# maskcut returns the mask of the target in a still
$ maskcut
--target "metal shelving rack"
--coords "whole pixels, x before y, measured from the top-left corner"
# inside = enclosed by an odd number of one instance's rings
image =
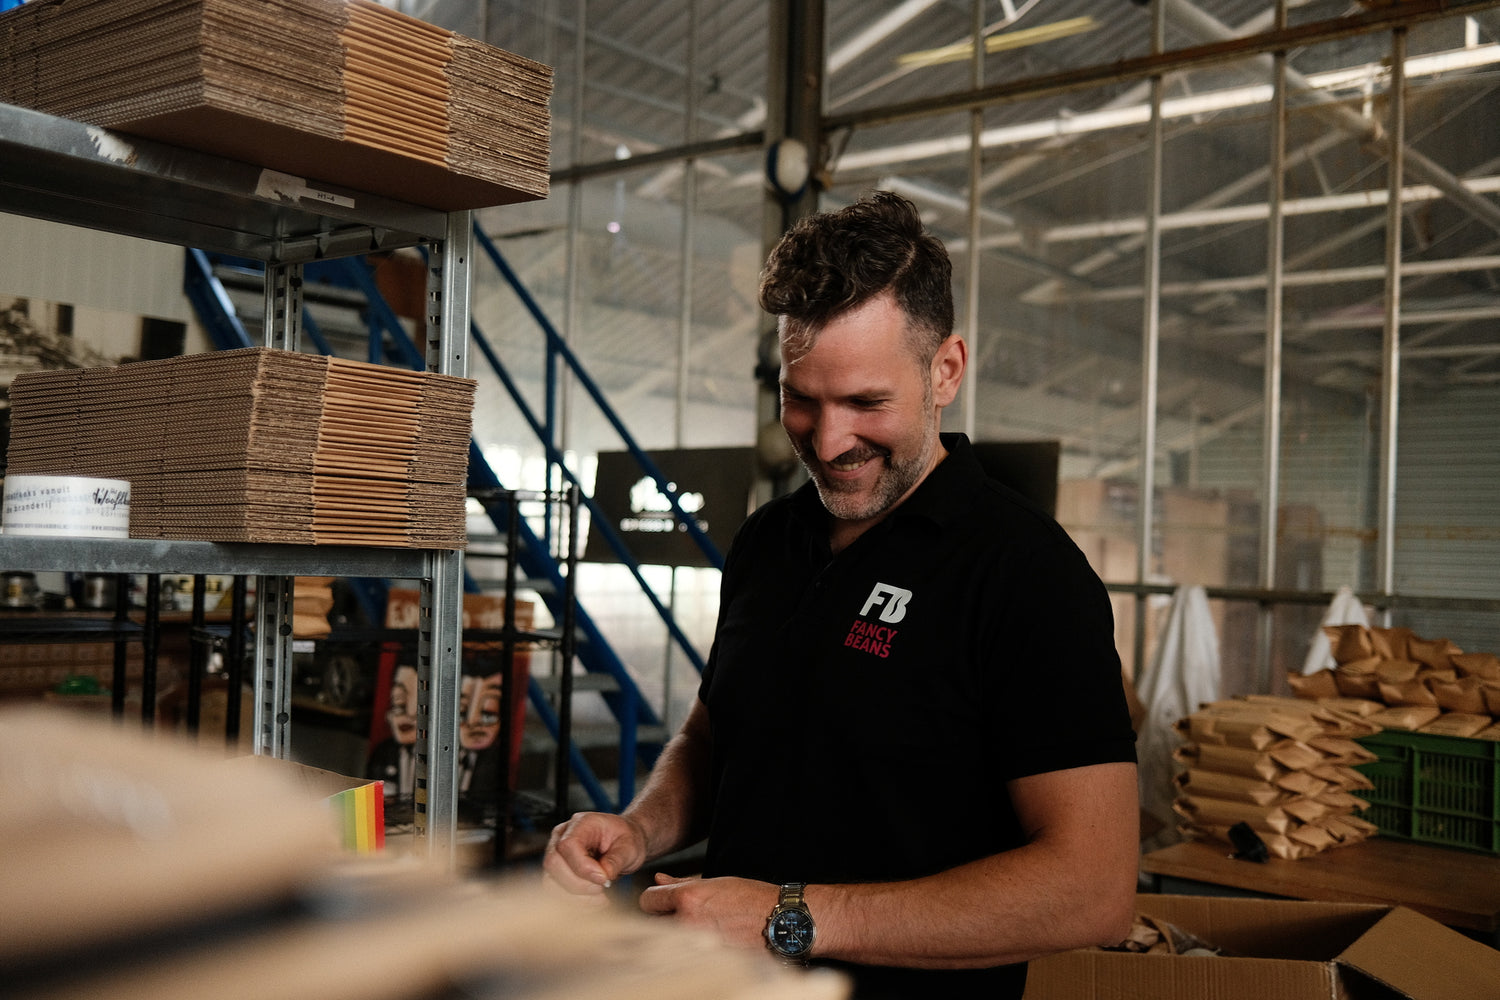
[[[467,369],[472,212],[440,212],[0,103],[0,211],[260,260],[266,265],[265,345],[296,350],[300,334],[302,266],[308,261],[419,245],[427,248],[429,267],[425,359],[428,370],[463,377]],[[425,729],[417,735],[417,827],[432,858],[453,866],[457,823],[457,751],[463,563],[462,551],[235,544],[130,539],[114,541],[0,536],[0,565],[13,570],[156,574],[218,574],[257,577],[255,635],[253,744],[256,752],[284,758],[289,754],[293,578],[298,574],[419,579],[422,605],[418,652]]]

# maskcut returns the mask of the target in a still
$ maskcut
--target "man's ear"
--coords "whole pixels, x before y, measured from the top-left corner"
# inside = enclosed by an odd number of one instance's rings
[[[967,362],[967,345],[959,334],[951,334],[939,347],[934,357],[931,370],[933,400],[935,405],[944,407],[952,403],[956,396]]]

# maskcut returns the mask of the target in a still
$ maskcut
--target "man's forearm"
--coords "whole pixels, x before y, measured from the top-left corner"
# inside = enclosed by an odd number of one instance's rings
[[[990,859],[910,882],[809,886],[805,896],[818,924],[818,946],[814,956],[866,964],[934,968],[987,967],[1027,960],[1068,948],[1115,943],[1124,938],[1128,925],[1118,931],[1118,900],[1132,896],[1115,890],[1064,891],[1055,883],[1046,888],[1030,883],[1023,870],[1025,860],[1012,851],[1004,860]]]
[[[711,747],[711,739],[706,713],[701,703],[696,703],[679,731],[664,748],[643,789],[622,815],[637,826],[645,837],[648,858],[657,858],[692,844],[704,835],[704,803]]]
[[[937,968],[984,967],[1025,960],[1072,947],[1116,943],[1127,934],[1133,909],[1138,857],[1134,766],[1121,764],[1084,769],[1072,777],[1085,780],[1071,788],[1055,783],[1045,794],[1073,800],[1073,805],[1052,802],[1053,813],[1028,845],[921,879],[888,883],[808,886],[805,897],[818,926],[814,956],[866,964]]]

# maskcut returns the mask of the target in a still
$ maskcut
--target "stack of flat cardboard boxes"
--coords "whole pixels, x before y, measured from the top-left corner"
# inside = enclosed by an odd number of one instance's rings
[[[13,380],[9,472],[108,478],[129,481],[131,537],[262,543],[338,544],[417,548],[463,548],[466,538],[467,452],[476,382],[463,378],[265,348],[250,348],[94,369],[26,373]]]
[[[369,0],[35,0],[0,16],[0,101],[275,169],[302,181],[314,179],[447,211],[540,199],[548,194],[550,68],[489,45],[448,32]],[[268,189],[285,191],[296,184],[267,177]]]

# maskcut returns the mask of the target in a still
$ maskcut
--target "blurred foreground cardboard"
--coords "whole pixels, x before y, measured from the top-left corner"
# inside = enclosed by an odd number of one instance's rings
[[[1087,997],[1133,1000],[1388,1000],[1493,1000],[1500,995],[1500,952],[1401,906],[1143,894],[1136,899],[1139,913],[1169,922],[1235,956],[1144,955],[1090,950],[1070,951],[1032,962],[1025,1000],[1070,1000]]]
[[[191,923],[227,909],[258,905],[278,898],[340,854],[326,804],[307,796],[272,768],[248,767],[227,777],[223,758],[171,736],[63,709],[35,706],[0,712],[0,898],[0,965],[66,948],[88,948],[115,937]]]
[[[506,997],[514,1000],[720,998],[727,1000],[843,1000],[848,983],[837,975],[785,970],[763,949],[728,949],[710,934],[612,907],[586,905],[542,884],[539,876],[467,881],[430,864],[376,854],[354,856],[337,849],[322,794],[338,776],[265,757],[225,759],[174,737],[54,708],[0,709],[0,996],[12,1000],[414,1000],[448,997]]]

